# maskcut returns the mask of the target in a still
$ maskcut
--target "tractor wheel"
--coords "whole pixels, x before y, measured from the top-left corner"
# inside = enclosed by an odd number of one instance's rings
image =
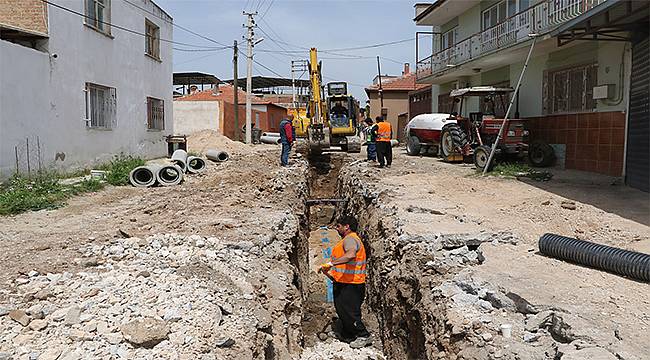
[[[454,153],[457,152],[457,149],[461,149],[465,147],[468,141],[465,133],[461,127],[457,124],[448,124],[443,127],[441,135],[441,142],[440,146],[442,155],[445,158]]]
[[[419,138],[415,136],[410,136],[407,141],[407,147],[406,145],[407,154],[412,156],[416,156],[420,154],[421,148],[420,141],[419,143]]]
[[[548,144],[544,142],[534,142],[529,145],[528,153],[528,157],[531,164],[536,167],[546,167],[552,165],[555,160],[555,156],[553,148]]]
[[[483,171],[488,162],[491,150],[489,146],[482,145],[474,149],[474,163],[477,169],[478,170]],[[490,171],[494,168],[495,159],[493,158],[492,162],[487,170]]]

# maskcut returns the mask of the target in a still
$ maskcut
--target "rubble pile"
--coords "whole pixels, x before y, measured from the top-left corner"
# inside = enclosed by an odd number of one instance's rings
[[[216,237],[186,236],[171,234],[156,234],[145,239],[135,238],[121,239],[112,244],[87,246],[84,251],[86,270],[78,273],[46,274],[31,273],[16,280],[18,291],[11,303],[2,305],[0,321],[0,347],[6,356],[46,359],[133,358],[141,359],[180,358],[194,358],[211,359],[231,356],[256,358],[255,349],[265,349],[274,343],[273,334],[287,334],[289,344],[297,345],[300,337],[300,311],[286,311],[285,307],[297,307],[300,303],[300,296],[291,284],[290,274],[274,273],[269,263],[260,260],[265,252],[275,252],[272,248],[281,242],[272,237],[260,244],[244,241],[232,243]],[[257,279],[253,274],[272,275],[265,279]],[[274,349],[282,354],[282,347]]]

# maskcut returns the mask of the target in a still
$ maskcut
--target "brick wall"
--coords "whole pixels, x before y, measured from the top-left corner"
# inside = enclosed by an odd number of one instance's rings
[[[40,0],[0,0],[0,24],[9,25],[9,26],[34,32],[48,34],[47,21],[47,5]]]
[[[223,113],[222,126],[221,130],[222,134],[231,139],[234,139],[235,135],[234,114],[234,104],[227,102],[223,102]],[[246,109],[245,105],[239,105],[239,125],[238,123],[240,129],[245,125],[246,121]],[[254,127],[255,118],[256,114],[260,114],[260,123],[263,124],[266,120],[266,113],[252,109],[252,122]],[[240,133],[240,139],[244,140],[245,135],[242,133]],[[263,129],[263,131],[268,131],[267,129]]]
[[[621,176],[623,169],[625,134],[625,112],[601,112],[561,115],[554,115],[534,118],[530,118],[529,128],[531,133],[531,140],[541,140],[553,144],[566,144],[565,168],[599,173],[612,176]]]

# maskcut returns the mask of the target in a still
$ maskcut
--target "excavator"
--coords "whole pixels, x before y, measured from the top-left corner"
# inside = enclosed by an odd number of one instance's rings
[[[332,82],[327,84],[327,96],[325,96],[322,85],[322,64],[318,61],[316,48],[310,48],[310,59],[308,65],[310,73],[310,93],[306,117],[294,117],[294,125],[298,136],[303,136],[307,138],[309,153],[314,154],[319,154],[327,150],[334,150],[331,146],[338,146],[342,151],[353,152],[361,152],[361,141],[357,134],[357,125],[358,103],[355,98],[347,93],[347,82]]]

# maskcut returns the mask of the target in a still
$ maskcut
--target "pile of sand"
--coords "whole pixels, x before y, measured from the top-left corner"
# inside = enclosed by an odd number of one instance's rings
[[[206,129],[194,133],[188,136],[188,151],[204,154],[208,150],[213,149],[225,151],[232,154],[252,152],[253,147],[240,142],[234,141],[214,130]]]

